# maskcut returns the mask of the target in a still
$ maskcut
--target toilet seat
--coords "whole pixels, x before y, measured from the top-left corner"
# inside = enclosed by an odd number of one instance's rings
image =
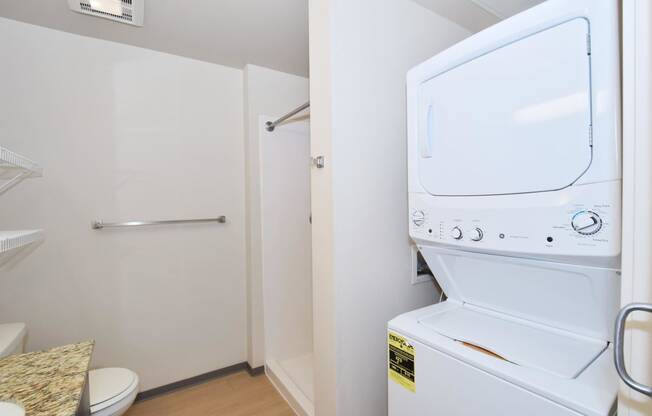
[[[90,393],[91,415],[99,414],[106,415],[122,414],[120,411],[129,407],[135,398],[137,393],[138,381],[138,376],[131,370],[120,368],[104,368],[89,371],[89,387]],[[115,410],[109,410],[113,406]]]

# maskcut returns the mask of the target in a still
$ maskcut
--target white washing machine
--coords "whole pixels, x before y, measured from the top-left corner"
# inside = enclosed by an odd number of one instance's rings
[[[618,1],[614,0],[551,0],[475,35],[412,69],[408,75],[408,112],[410,233],[447,296],[447,301],[402,315],[388,324],[389,415],[417,415],[554,416],[579,415],[606,416],[614,413],[619,381],[612,361],[611,341],[620,298],[620,102]]]

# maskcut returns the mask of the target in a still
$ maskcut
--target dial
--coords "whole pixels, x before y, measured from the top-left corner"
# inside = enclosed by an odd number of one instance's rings
[[[574,215],[571,221],[571,225],[576,232],[582,235],[591,235],[595,234],[600,231],[603,225],[602,220],[598,214],[592,211],[580,211]]]
[[[420,227],[424,225],[425,221],[425,213],[420,210],[416,210],[412,215],[412,221],[415,226]]]
[[[451,231],[451,237],[456,240],[461,240],[463,236],[463,232],[462,232],[461,228],[456,226]]]
[[[474,228],[470,233],[470,239],[473,241],[477,242],[482,240],[484,236],[483,230],[479,228]]]

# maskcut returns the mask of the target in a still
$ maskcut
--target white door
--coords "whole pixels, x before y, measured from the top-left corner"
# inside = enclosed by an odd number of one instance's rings
[[[622,304],[640,303],[652,307],[652,86],[652,2],[648,0],[624,0],[623,6],[623,187]],[[641,387],[652,386],[652,313],[638,311],[631,314],[625,321],[622,345],[624,356],[623,364],[632,381],[639,383]],[[619,416],[635,416],[652,415],[652,398],[638,392],[623,382],[619,396]]]
[[[558,190],[573,184],[588,169],[592,159],[591,139],[592,111],[590,54],[587,45],[590,27],[587,19],[577,18],[510,43],[435,76],[419,86],[419,113],[418,126],[420,147],[419,176],[424,188],[433,195],[478,195],[509,194]]]

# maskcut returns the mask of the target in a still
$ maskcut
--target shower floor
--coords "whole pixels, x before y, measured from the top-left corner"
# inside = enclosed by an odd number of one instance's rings
[[[313,371],[313,366],[312,361],[314,356],[311,353],[288,359],[281,362],[280,364],[291,379],[303,393],[311,402],[314,402]]]
[[[308,416],[314,415],[314,395],[312,353],[307,354],[278,361],[274,360],[269,360],[267,364],[267,372],[270,379],[276,388],[297,412],[298,414]]]

